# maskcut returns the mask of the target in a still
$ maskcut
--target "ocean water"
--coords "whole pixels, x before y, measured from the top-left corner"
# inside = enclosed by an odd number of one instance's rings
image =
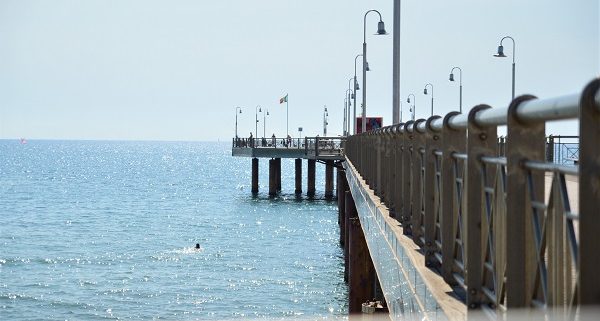
[[[229,143],[61,141],[30,141],[26,144],[11,140],[0,140],[0,320],[70,320],[125,319],[209,320],[258,319],[262,320],[299,319],[346,319],[348,287],[343,283],[343,259],[339,243],[336,202],[322,200],[324,168],[317,166],[317,196],[314,201],[293,196],[293,160],[282,160],[282,195],[272,200],[267,195],[267,160],[260,161],[260,194],[255,198],[250,193],[251,159],[232,157]],[[200,242],[201,250],[193,249]]]

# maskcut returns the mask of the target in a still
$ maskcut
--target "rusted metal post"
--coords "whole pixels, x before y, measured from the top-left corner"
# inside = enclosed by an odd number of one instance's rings
[[[350,217],[356,218],[358,216],[355,205],[354,200],[350,191],[345,191],[345,203],[344,226],[344,263],[345,261],[344,278],[345,282],[348,282],[349,258],[349,250],[350,244],[349,239],[350,231],[349,233],[350,227]]]
[[[599,215],[600,193],[600,145],[597,140],[600,135],[600,105],[594,102],[600,91],[600,78],[597,78],[587,85],[583,92],[580,105],[580,140],[579,163],[579,197],[580,203],[579,207],[580,213],[579,236],[579,256],[578,295],[581,305],[600,305],[600,274],[598,270],[600,266],[600,256],[598,252],[600,245],[600,219]]]
[[[295,194],[297,195],[302,193],[302,159],[298,158],[296,159],[295,160]]]
[[[333,197],[333,169],[334,161],[332,160],[326,160],[325,169],[325,197],[329,199]]]
[[[315,190],[316,168],[316,160],[312,159],[308,159],[307,162],[307,196],[312,197],[316,196],[315,195]]]
[[[346,209],[345,208],[346,202],[345,197],[348,190],[348,186],[345,175],[345,170],[338,168],[337,173],[337,185],[336,189],[337,193],[338,215],[338,223],[340,230],[340,245],[344,247],[345,237],[345,213]]]
[[[349,295],[349,314],[361,313],[363,303],[373,298],[375,281],[374,274],[374,268],[366,242],[364,234],[358,217],[351,217],[349,227],[349,264],[348,273]]]
[[[455,247],[457,246],[455,238],[457,232],[456,227],[458,223],[458,213],[462,200],[458,198],[460,185],[456,180],[454,153],[464,153],[466,149],[466,131],[462,129],[454,129],[450,127],[449,122],[451,118],[460,114],[457,112],[450,112],[444,118],[444,123],[442,131],[443,152],[442,161],[442,172],[441,215],[440,219],[442,228],[442,275],[444,279],[448,284],[453,285],[457,284],[454,276],[455,268],[454,255]]]
[[[259,191],[259,182],[258,178],[259,172],[259,162],[258,158],[252,158],[252,173],[251,192],[256,195]]]
[[[532,181],[534,188],[530,189],[527,184],[528,176],[522,164],[527,160],[535,160],[539,161],[545,159],[545,122],[526,124],[520,123],[516,113],[520,103],[536,98],[530,95],[524,95],[514,99],[509,106],[507,121],[507,146],[506,150],[507,160],[507,210],[506,231],[507,249],[506,274],[507,308],[529,307],[531,303],[532,290],[534,286],[534,274],[537,268],[531,214],[531,194],[544,195],[544,172],[532,173]]]

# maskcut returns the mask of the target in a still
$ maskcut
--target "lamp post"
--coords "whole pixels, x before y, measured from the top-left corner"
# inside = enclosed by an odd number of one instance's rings
[[[350,83],[356,80],[352,76],[349,80],[347,94],[348,98],[347,120],[346,125],[347,127],[346,132],[349,136],[350,128],[350,108],[352,105],[352,99],[355,99],[355,86],[354,86]]]
[[[506,36],[501,39],[500,44],[498,48],[497,54],[493,55],[496,57],[508,57],[504,54],[503,49],[504,49],[502,44],[504,39],[508,39],[507,38],[511,40],[513,45],[513,49],[512,60],[513,58],[512,67],[512,99],[510,100],[514,99],[515,95],[515,41],[512,37],[508,36]]]
[[[348,97],[344,97],[344,124],[342,127],[342,131],[344,135],[342,136],[348,136],[348,132],[346,131],[347,125],[347,120],[346,115],[347,117],[347,111],[349,107],[348,106]]]
[[[354,96],[353,121],[353,134],[356,134],[357,130],[356,129],[356,91],[361,90],[357,81],[356,70],[357,58],[363,56],[362,54],[358,54],[355,58],[354,71],[354,85],[355,83],[354,92],[355,92]],[[365,70],[369,71],[368,65],[367,63],[367,69]],[[350,124],[347,125],[350,126]]]
[[[259,137],[258,136],[257,129],[257,125],[259,121],[257,117],[258,112],[262,112],[260,104],[255,107],[255,138]]]
[[[415,120],[416,108],[416,100],[414,94],[409,94],[407,98],[407,103],[411,103],[410,96],[412,96],[413,97],[412,106],[410,109],[410,110],[412,113],[412,118],[413,122]]]
[[[449,80],[451,81],[455,81],[453,71],[456,69],[460,70],[459,71],[459,112],[462,113],[462,69],[459,67],[453,67],[449,76]]]
[[[434,102],[433,89],[433,85],[431,83],[427,83],[425,86],[424,91],[424,95],[428,95],[427,86],[430,86],[431,90],[431,116],[433,116],[433,106]]]
[[[241,107],[235,107],[235,137],[237,140],[238,136],[238,130],[237,132],[238,124],[238,111],[239,109],[239,114],[243,113]]]
[[[369,10],[364,14],[363,25],[363,76],[362,83],[363,81],[362,104],[362,132],[366,132],[366,82],[367,56],[366,31],[366,19],[367,15],[371,12],[376,12],[379,16],[380,21],[378,23],[378,27],[376,35],[384,35],[388,33],[385,30],[384,22],[382,21],[382,17],[378,10]]]
[[[328,113],[326,105],[324,106],[323,123],[323,136],[326,137],[327,137],[327,133],[328,117]]]
[[[263,113],[263,138],[266,137],[266,116],[269,115],[270,115],[268,110],[267,109],[265,113]]]
[[[346,92],[347,102],[348,120],[350,116],[350,109],[352,106],[352,100],[355,96],[354,91],[353,93],[352,89],[347,89]],[[350,128],[349,121],[346,123],[348,128],[346,132],[349,133],[349,126]]]

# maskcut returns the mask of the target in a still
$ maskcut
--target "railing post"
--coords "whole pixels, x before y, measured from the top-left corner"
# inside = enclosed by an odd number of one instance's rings
[[[411,133],[409,133],[408,128],[412,126],[414,122],[409,120],[408,122],[404,124],[403,147],[402,171],[403,175],[402,190],[402,219],[403,233],[406,235],[412,235],[411,219],[412,201],[411,197],[412,189],[412,174],[411,167],[412,169],[411,160],[412,148]]]
[[[375,153],[374,157],[375,161],[374,184],[373,190],[374,188],[375,195],[381,197],[382,193],[382,176],[381,174],[383,165],[382,154],[384,149],[383,146],[383,142],[382,133],[378,132],[372,136],[375,143]]]
[[[497,131],[495,127],[481,128],[475,122],[475,116],[479,111],[492,108],[486,105],[477,105],[469,111],[467,143],[467,170],[465,174],[466,182],[466,211],[463,215],[466,221],[465,237],[466,249],[466,264],[467,306],[472,309],[477,307],[485,300],[482,291],[484,252],[484,234],[482,230],[483,222],[489,223],[485,217],[486,213],[484,198],[485,187],[483,183],[484,175],[491,176],[492,172],[483,165],[480,158],[484,156],[495,156],[497,144]],[[485,237],[489,236],[486,231]]]
[[[404,139],[405,135],[403,129],[405,124],[401,123],[401,124],[396,125],[396,132],[394,137],[395,141],[395,149],[394,170],[395,174],[394,185],[394,202],[394,216],[396,220],[402,223],[403,219],[403,209],[404,205],[403,196],[403,185],[405,179],[403,175],[404,171],[403,152],[404,154]]]
[[[526,160],[545,160],[545,122],[526,124],[520,122],[517,115],[517,109],[521,103],[536,98],[530,95],[524,95],[514,99],[509,106],[507,121],[507,201],[506,237],[507,241],[506,272],[507,280],[506,287],[507,295],[506,300],[508,308],[528,307],[531,303],[531,298],[535,280],[533,276],[537,268],[536,264],[535,243],[532,228],[531,205],[530,201],[532,193],[536,195],[544,195],[544,172],[532,173],[533,191],[528,188],[528,176],[523,165]]]
[[[457,215],[461,200],[457,199],[458,194],[454,172],[454,163],[453,154],[456,153],[464,152],[466,148],[466,131],[462,129],[454,129],[450,127],[449,120],[453,117],[460,114],[457,112],[450,112],[444,118],[444,123],[442,131],[443,154],[442,159],[442,172],[441,215],[440,219],[441,223],[442,255],[442,275],[444,279],[448,284],[453,285],[457,283],[453,275],[454,271],[454,258],[453,254],[455,246],[456,227],[458,218]]]
[[[425,264],[428,266],[434,266],[436,261],[434,256],[437,247],[435,243],[436,229],[436,219],[439,213],[439,193],[436,193],[437,180],[438,180],[435,163],[436,161],[435,151],[440,149],[441,139],[440,133],[434,132],[431,128],[431,122],[440,118],[440,116],[432,116],[427,121],[426,126],[427,130],[426,134],[425,153],[425,211],[424,219],[425,233]]]
[[[580,213],[579,236],[579,254],[578,297],[581,305],[600,305],[600,274],[598,270],[600,263],[600,256],[598,252],[600,245],[600,212],[598,208],[600,201],[600,145],[597,140],[600,135],[600,106],[595,103],[595,97],[600,93],[600,78],[597,78],[587,85],[583,92],[580,105],[580,140],[579,163],[579,197],[580,203],[579,207]]]
[[[425,246],[424,245],[423,220],[424,209],[423,206],[423,192],[424,184],[423,180],[424,176],[423,169],[424,163],[423,156],[420,149],[425,147],[425,134],[418,131],[418,124],[425,122],[425,119],[417,119],[413,125],[413,130],[410,136],[412,143],[412,154],[411,158],[412,178],[411,216],[412,238],[415,243],[421,247]]]

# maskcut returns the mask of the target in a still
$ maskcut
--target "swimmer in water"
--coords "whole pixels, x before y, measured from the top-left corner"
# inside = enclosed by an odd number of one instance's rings
[[[200,245],[198,242],[195,247],[195,249],[200,249]]]

